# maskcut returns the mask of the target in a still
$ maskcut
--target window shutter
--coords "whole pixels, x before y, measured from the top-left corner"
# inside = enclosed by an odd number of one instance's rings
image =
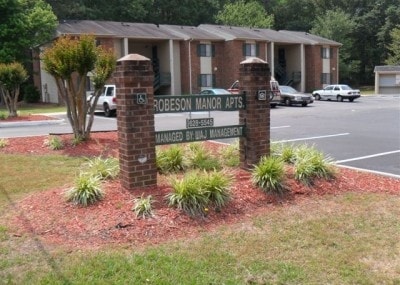
[[[323,76],[324,78],[323,73],[321,73],[321,77],[320,78],[321,84],[325,83],[323,81]]]
[[[198,87],[202,87],[201,82],[202,75],[200,73],[198,76]]]
[[[246,43],[243,43],[242,47],[242,51],[244,52],[242,52],[243,56],[246,56]]]
[[[330,48],[330,58],[333,58],[333,48]]]
[[[216,85],[216,78],[215,74],[212,74],[212,87],[215,87]]]
[[[213,43],[211,46],[212,57],[215,57],[215,46]]]
[[[256,43],[256,57],[259,57],[259,43]]]
[[[322,46],[320,50],[321,56],[321,58],[324,58],[324,49]]]
[[[197,56],[200,57],[201,57],[201,44],[197,44]]]

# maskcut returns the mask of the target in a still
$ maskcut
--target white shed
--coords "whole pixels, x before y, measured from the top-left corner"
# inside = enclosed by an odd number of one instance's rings
[[[400,95],[400,65],[398,66],[376,66],[374,71],[375,73],[375,94],[387,94]]]

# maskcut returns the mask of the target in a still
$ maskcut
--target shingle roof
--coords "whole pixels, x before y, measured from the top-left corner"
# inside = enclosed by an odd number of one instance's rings
[[[310,45],[324,45],[337,46],[341,46],[342,44],[335,41],[331,40],[312,34],[305,32],[293,31],[281,30],[278,32],[294,38],[297,39],[297,42]]]
[[[223,37],[207,31],[198,27],[190,26],[168,25],[160,25],[161,29],[166,29],[171,32],[175,34],[177,36],[181,37],[186,40],[192,39],[203,40],[222,41],[226,39]]]
[[[148,39],[182,39],[174,34],[165,29],[163,29],[158,25],[146,23],[127,23],[121,22],[101,21],[79,20],[70,20],[68,21],[62,21],[57,28],[58,35],[65,34],[92,34],[98,36],[121,37]]]
[[[400,72],[400,64],[399,66],[395,66],[387,65],[385,66],[375,66],[374,72]]]
[[[315,45],[322,44],[333,46],[341,46],[340,43],[308,33],[282,30],[278,31],[267,29],[227,26],[204,24],[197,27],[191,26],[165,25],[158,25],[147,23],[133,23],[102,21],[80,20],[70,20],[66,21],[61,21],[57,29],[57,36],[65,34],[77,35],[82,34],[91,34],[98,36],[139,39],[178,40],[187,40],[191,39],[216,41],[243,40],[265,41],[278,43]]]

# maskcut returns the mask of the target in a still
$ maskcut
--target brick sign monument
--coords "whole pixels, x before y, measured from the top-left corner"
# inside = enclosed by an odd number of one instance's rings
[[[240,143],[240,167],[247,169],[257,163],[262,156],[270,154],[270,106],[269,102],[270,86],[270,72],[268,63],[258,58],[251,58],[241,62],[240,67],[239,81],[241,82],[240,94],[224,95],[208,95],[154,96],[153,87],[154,74],[152,68],[150,59],[137,54],[130,54],[118,60],[114,78],[117,90],[117,120],[119,147],[120,175],[121,185],[126,189],[131,189],[157,185],[156,150],[156,145],[180,143],[224,138],[239,137]],[[214,127],[214,118],[186,119],[186,129],[162,131],[156,133],[154,114],[160,113],[211,111],[232,111],[239,110],[239,125],[220,126]]]

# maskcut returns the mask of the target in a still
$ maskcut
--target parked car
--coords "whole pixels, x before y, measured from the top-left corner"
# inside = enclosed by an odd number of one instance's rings
[[[316,100],[336,100],[341,102],[345,99],[347,99],[351,102],[354,102],[353,101],[361,96],[360,90],[356,89],[352,89],[350,86],[343,84],[337,84],[333,85],[329,85],[324,88],[325,89],[320,90],[316,90],[312,92],[312,94]]]
[[[299,104],[304,107],[308,105],[309,104],[313,103],[314,99],[312,95],[308,94],[302,93],[290,86],[280,85],[279,87],[281,94],[281,103],[286,105],[287,106],[298,104]]]
[[[275,80],[275,78],[271,77],[270,84],[271,91],[270,98],[270,106],[273,108],[277,106],[280,103],[281,99],[281,94],[279,89],[279,85],[278,81]],[[239,81],[237,80],[227,89],[230,93],[235,94],[239,94]]]
[[[98,99],[95,109],[97,111],[103,111],[106,117],[109,117],[116,114],[116,86],[114,85],[105,85],[103,90],[101,94]],[[94,97],[90,97],[89,99],[89,103],[92,104]]]
[[[200,95],[228,95],[232,94],[232,93],[225,89],[219,88],[211,88],[209,89],[203,89],[200,93]]]

